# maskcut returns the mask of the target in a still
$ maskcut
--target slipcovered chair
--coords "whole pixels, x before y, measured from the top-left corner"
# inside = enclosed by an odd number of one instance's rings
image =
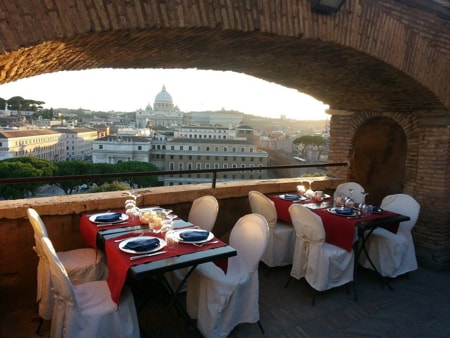
[[[235,223],[230,235],[230,245],[237,250],[237,256],[229,258],[227,271],[226,273],[212,262],[201,264],[193,272],[188,281],[186,304],[188,313],[192,319],[197,319],[197,327],[205,338],[214,338],[227,337],[232,330],[240,323],[258,323],[262,329],[259,319],[259,287],[258,264],[267,244],[268,238],[268,224],[264,217],[258,214],[249,214],[242,217]]]
[[[405,215],[410,217],[409,221],[400,222],[397,234],[380,227],[375,229],[368,237],[366,243],[367,252],[375,267],[382,276],[394,278],[398,276],[415,270],[418,268],[413,238],[411,232],[417,221],[420,210],[420,205],[414,198],[406,194],[396,194],[385,196],[382,201],[380,207],[385,210]],[[360,256],[359,262],[364,268],[373,269],[366,255],[362,252]]]
[[[292,225],[278,220],[277,217],[277,212],[273,202],[266,196],[260,192],[256,191],[250,191],[248,195],[250,205],[252,213],[257,213],[264,216],[269,226],[269,238],[267,247],[261,259],[268,267],[284,266],[292,264],[295,244],[295,230]]]
[[[365,191],[363,187],[359,184],[355,182],[346,182],[337,186],[337,187],[334,193],[334,197],[341,196],[350,197],[350,193],[349,189],[353,189],[352,194],[352,198],[355,202],[359,204],[364,202],[364,194],[363,194]]]
[[[296,241],[293,264],[287,286],[292,278],[300,279],[305,278],[309,285],[317,291],[323,291],[347,284],[353,280],[354,258],[354,253],[325,242],[326,235],[321,218],[316,214],[302,205],[298,204],[294,204],[289,207],[289,212],[295,228],[296,234]]]
[[[36,332],[39,333],[43,320],[49,320],[52,318],[54,302],[50,272],[47,259],[43,252],[41,241],[43,237],[48,237],[47,230],[44,223],[36,210],[32,208],[27,208],[27,214],[33,229],[35,244],[33,248],[39,258],[37,270],[37,291],[36,300],[38,304],[38,313],[41,319]],[[97,252],[91,248],[81,248],[57,253],[60,260],[64,266],[72,283],[76,285],[86,282],[106,279],[107,275],[107,267],[105,263],[105,258],[102,252]]]
[[[118,304],[113,302],[107,282],[103,280],[74,285],[71,282],[64,266],[55,251],[51,241],[48,237],[42,237],[42,243],[43,251],[48,260],[55,296],[55,307],[53,313],[51,327],[51,338],[68,337],[72,338],[121,337],[140,337],[139,328],[136,310],[132,293],[128,288],[124,287]]]
[[[217,199],[211,195],[205,195],[194,200],[191,206],[188,217],[188,221],[194,225],[199,227],[204,230],[212,231],[214,227],[218,215],[219,207]],[[188,268],[182,268],[164,274],[166,281],[172,290],[177,290],[189,270]],[[186,292],[186,285],[182,285],[178,292]]]
[[[216,221],[219,209],[219,205],[217,199],[213,196],[207,195],[198,198],[194,200],[191,206],[190,211],[188,217],[188,221],[204,230],[212,231]]]

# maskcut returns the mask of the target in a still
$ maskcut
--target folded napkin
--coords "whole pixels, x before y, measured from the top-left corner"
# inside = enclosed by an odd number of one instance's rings
[[[299,199],[299,196],[294,194],[285,194],[284,197],[284,199],[289,200],[295,200]]]
[[[199,241],[207,239],[209,235],[209,231],[195,230],[193,231],[188,231],[180,233],[180,236],[182,240],[188,242],[192,242]]]
[[[343,208],[341,209],[337,208],[333,210],[338,214],[347,215],[352,215],[353,213],[353,209],[349,208]]]
[[[129,241],[123,248],[136,251],[137,252],[139,252],[151,250],[157,248],[160,244],[159,240],[156,238],[150,238],[152,239],[139,240]]]
[[[380,213],[384,211],[379,207],[375,206],[374,206],[372,206],[372,213]]]
[[[113,213],[98,215],[95,219],[96,222],[114,222],[120,220],[121,220],[122,213],[118,212],[119,213]]]

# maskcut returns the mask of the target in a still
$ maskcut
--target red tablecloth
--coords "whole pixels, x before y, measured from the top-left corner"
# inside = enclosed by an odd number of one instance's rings
[[[175,250],[162,249],[167,251],[166,253],[154,256],[146,257],[133,261],[129,260],[132,255],[121,251],[118,247],[120,243],[115,242],[116,239],[131,237],[136,236],[136,234],[125,234],[112,239],[110,239],[105,242],[105,250],[107,259],[107,263],[109,272],[107,280],[113,301],[117,303],[120,297],[120,294],[127,276],[128,270],[131,266],[182,255],[211,249],[228,245],[220,240],[218,243],[210,244],[200,247],[195,246],[191,244],[186,244],[180,243]],[[215,262],[220,267],[226,272],[226,262]],[[149,232],[144,235],[158,237],[162,235]],[[216,237],[215,240],[219,240]]]
[[[350,252],[352,251],[355,235],[356,224],[361,221],[366,221],[393,216],[397,214],[391,212],[385,211],[379,214],[371,214],[361,217],[348,219],[347,217],[333,214],[327,211],[326,208],[319,208],[315,209],[310,209],[321,217],[326,233],[326,242],[340,247]],[[268,197],[273,201],[277,210],[277,214],[279,219],[292,224],[288,209],[293,202],[279,198],[278,195],[269,195]],[[395,233],[398,231],[398,224],[385,228]],[[301,204],[311,203],[311,201],[305,201]]]
[[[111,293],[112,299],[117,303],[122,289],[125,282],[128,270],[131,266],[182,255],[185,254],[207,250],[228,245],[220,240],[218,243],[210,244],[200,247],[189,244],[179,244],[175,250],[162,254],[143,258],[134,261],[130,261],[130,254],[122,252],[118,247],[120,245],[114,241],[117,239],[131,237],[141,235],[135,233],[125,233],[114,238],[105,241],[105,251],[107,259],[107,263],[109,272],[107,280]],[[139,219],[129,220],[122,224],[105,225],[99,226],[89,220],[90,215],[86,214],[81,216],[80,223],[80,231],[83,238],[88,245],[94,248],[97,248],[97,235],[99,230],[113,229],[141,224]],[[228,259],[215,261],[214,263],[221,268],[226,273]],[[147,231],[145,235],[160,237],[161,235]],[[122,210],[113,212],[123,212]]]

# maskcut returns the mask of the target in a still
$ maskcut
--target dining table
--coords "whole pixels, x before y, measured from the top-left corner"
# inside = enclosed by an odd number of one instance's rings
[[[128,217],[123,210],[115,210],[111,212],[122,214],[121,218],[114,222],[96,222],[95,217],[100,213],[80,215],[80,232],[87,245],[100,250],[104,250],[109,271],[107,281],[113,301],[118,303],[121,291],[127,280],[133,281],[153,276],[160,278],[169,291],[170,299],[166,314],[161,322],[161,326],[158,332],[158,337],[161,332],[168,315],[169,310],[174,304],[179,306],[177,299],[179,293],[190,274],[198,264],[213,262],[226,273],[228,258],[237,255],[236,250],[215,236],[212,232],[209,238],[200,245],[196,243],[182,242],[175,246],[170,248],[163,246],[158,250],[151,252],[148,256],[135,259],[130,259],[140,254],[138,252],[128,253],[121,244],[126,240],[145,236],[158,239],[165,245],[164,236],[161,232],[157,233],[150,230],[148,224],[142,224],[138,217]],[[176,290],[170,289],[170,284],[165,280],[164,273],[186,267],[190,269]],[[178,230],[197,229],[195,225],[180,219],[174,219],[173,224],[174,230]]]
[[[367,240],[376,228],[382,227],[393,233],[397,233],[400,222],[409,220],[408,216],[376,208],[378,211],[373,213],[363,214],[356,210],[349,215],[336,213],[333,204],[333,198],[329,195],[324,195],[324,198],[318,201],[311,198],[307,198],[293,193],[288,193],[284,194],[271,194],[267,197],[273,201],[277,212],[278,219],[286,223],[293,224],[289,212],[289,207],[294,203],[299,203],[310,209],[321,218],[325,230],[326,242],[337,246],[355,254],[354,276],[355,296],[355,300],[357,300],[356,284],[357,278],[357,269],[359,258],[362,253],[366,254],[373,269],[380,277],[385,285],[392,290],[392,288],[386,279],[380,274],[370,258],[366,246]]]

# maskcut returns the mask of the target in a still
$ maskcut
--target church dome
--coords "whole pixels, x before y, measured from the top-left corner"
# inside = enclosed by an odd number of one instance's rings
[[[157,105],[159,103],[169,104],[173,104],[173,101],[171,96],[166,90],[165,86],[163,86],[162,91],[156,95],[155,100],[155,105]]]

